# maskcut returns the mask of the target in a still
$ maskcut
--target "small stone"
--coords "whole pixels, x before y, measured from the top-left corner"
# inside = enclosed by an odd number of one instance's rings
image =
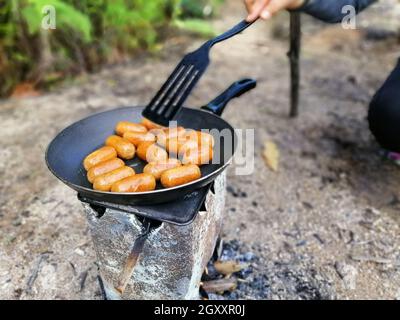
[[[227,299],[232,300],[237,300],[238,298],[238,294],[236,292],[232,292],[227,295]]]
[[[211,293],[208,294],[208,299],[211,300],[225,300],[223,296],[217,294]]]
[[[247,267],[249,268],[246,268],[240,271],[239,273],[240,277],[244,279],[248,277],[253,271],[251,267]]]
[[[232,194],[232,196],[236,198],[237,196],[238,198],[238,193],[235,191],[233,187],[229,186],[227,188],[227,192]]]
[[[30,211],[28,210],[23,211],[21,214],[23,217],[29,217],[30,215]]]
[[[313,209],[314,208],[312,204],[308,202],[302,202],[302,203],[304,207],[305,208],[309,210]]]
[[[12,223],[13,226],[20,226],[21,224],[21,219],[17,218],[18,219],[15,219]]]
[[[306,240],[302,240],[296,243],[297,248],[298,247],[306,245],[307,241],[306,243]]]
[[[251,252],[248,252],[244,254],[244,260],[248,262],[254,260],[256,256],[255,254]]]
[[[77,247],[74,251],[75,253],[81,256],[85,256],[85,255],[84,251],[78,248]]]
[[[338,274],[343,281],[345,288],[349,290],[354,290],[356,287],[356,283],[358,272],[356,268],[354,266],[340,262],[336,262],[335,264],[335,268]]]

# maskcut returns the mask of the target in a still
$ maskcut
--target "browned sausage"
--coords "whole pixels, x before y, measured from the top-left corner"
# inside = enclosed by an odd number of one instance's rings
[[[151,129],[147,132],[149,132],[153,134],[157,137],[160,133],[161,134],[165,135],[165,132],[163,128],[153,128],[155,129]]]
[[[123,136],[124,133],[127,132],[131,131],[134,132],[140,132],[145,133],[148,131],[146,127],[142,124],[134,123],[126,121],[121,121],[119,122],[118,122],[115,128],[115,131],[118,135]]]
[[[181,141],[178,145],[178,153],[181,157],[187,150],[198,149],[199,147],[199,146],[196,140],[184,140],[186,141]]]
[[[131,176],[135,175],[135,172],[131,167],[125,166],[104,174],[98,177],[94,180],[93,187],[95,190],[106,191],[110,191],[113,184],[118,181]]]
[[[98,149],[91,153],[84,159],[83,164],[85,169],[88,170],[92,167],[100,163],[117,157],[117,153],[115,149],[113,147],[109,146],[105,146]]]
[[[139,158],[145,161],[146,161],[146,156],[147,150],[150,146],[154,145],[154,142],[143,142],[139,144],[137,148],[137,152],[136,153]]]
[[[171,138],[166,140],[165,147],[167,151],[171,154],[177,155],[181,153],[182,148],[185,149],[189,147],[193,148],[198,146],[197,142],[193,140],[189,140],[178,138],[180,137],[174,137],[176,138]]]
[[[162,130],[164,131],[157,136],[157,141],[161,146],[165,147],[166,142],[168,139],[172,139],[176,138],[178,139],[185,134],[186,131],[184,127],[173,127],[169,128],[166,128]]]
[[[178,154],[179,144],[179,142],[177,138],[176,137],[174,138],[169,139],[162,135],[158,135],[157,138],[157,143],[161,145],[163,147],[170,153],[174,154]]]
[[[90,168],[87,174],[88,181],[92,183],[95,179],[96,178],[104,174],[124,166],[125,164],[122,160],[118,158],[115,158],[104,162],[102,162]]]
[[[157,141],[158,144],[165,146],[167,151],[173,154],[182,154],[186,149],[190,148],[194,148],[197,146],[201,148],[208,148],[214,146],[214,139],[211,134],[205,133],[198,131],[192,130],[188,130],[177,136],[169,139],[167,138],[164,143],[163,139],[158,136]]]
[[[125,139],[116,135],[113,135],[108,137],[105,143],[107,146],[111,146],[112,147],[116,150],[119,157],[123,159],[127,159],[128,160],[133,158],[135,154],[136,149],[134,145],[132,143]]]
[[[185,164],[191,164],[202,165],[211,163],[211,161],[213,157],[213,150],[210,146],[205,146],[203,147],[187,148],[181,153],[182,157],[182,163]]]
[[[144,167],[143,172],[146,173],[150,174],[154,176],[156,180],[159,180],[163,172],[170,169],[181,166],[181,161],[177,159],[171,158],[166,161],[160,162],[153,162],[149,163]]]
[[[154,190],[156,186],[156,181],[153,175],[145,173],[141,173],[143,174],[139,174],[129,177],[125,178],[113,184],[111,191],[114,192],[142,192]]]
[[[161,176],[161,183],[164,187],[168,188],[173,187],[187,183],[195,180],[201,178],[201,173],[200,168],[196,165],[182,165],[184,166],[177,167],[163,172]]]
[[[181,126],[176,126],[178,127],[168,127],[163,129],[163,130],[166,134],[169,137],[173,137],[180,136],[186,132],[186,130],[185,128]]]
[[[161,146],[165,148],[168,140],[179,140],[181,136],[183,136],[186,132],[185,128],[181,127],[170,127],[172,128],[167,128],[163,129],[163,131],[158,133],[157,136],[157,143]]]
[[[214,145],[214,138],[211,134],[204,132],[192,130],[187,130],[184,136],[187,140],[193,140],[197,141],[198,145],[202,147],[206,146],[210,146],[213,147]]]
[[[201,146],[207,146],[214,147],[214,137],[210,134],[205,132],[197,131]]]
[[[142,132],[138,132],[128,131],[123,134],[123,138],[129,141],[136,146],[143,142],[154,142],[156,141],[156,137],[153,133],[149,132],[144,133]]]
[[[138,157],[143,160],[149,162],[159,162],[166,161],[168,158],[168,154],[165,149],[162,148],[153,142],[143,142],[138,146],[137,153]]]
[[[143,118],[141,124],[145,126],[148,130],[160,128],[166,128],[153,122],[145,118]]]

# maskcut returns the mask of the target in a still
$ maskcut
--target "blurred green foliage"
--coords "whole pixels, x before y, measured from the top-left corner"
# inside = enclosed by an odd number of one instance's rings
[[[87,71],[95,71],[103,64],[121,61],[138,50],[153,50],[162,36],[166,26],[172,26],[192,31],[204,36],[213,35],[213,30],[203,19],[211,16],[215,7],[223,0],[32,0],[9,0],[0,2],[0,97],[9,94],[18,83],[27,81],[37,86],[43,86],[68,76]],[[42,20],[48,18],[48,12],[42,10],[49,5],[54,7],[56,14],[56,29],[46,29],[42,27]]]
[[[204,18],[211,17],[222,3],[225,1],[223,0],[181,0],[180,5],[181,13],[187,18]]]

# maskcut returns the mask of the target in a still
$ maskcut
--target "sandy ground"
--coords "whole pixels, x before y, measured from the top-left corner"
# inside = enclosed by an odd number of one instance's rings
[[[305,20],[302,60],[302,87],[300,115],[297,119],[288,119],[288,74],[286,29],[288,21],[285,14],[271,24],[257,23],[243,35],[215,47],[212,54],[212,63],[187,104],[196,107],[207,102],[231,83],[243,77],[252,77],[258,80],[258,86],[253,92],[234,101],[223,115],[236,128],[254,128],[256,132],[256,155],[255,173],[249,176],[237,176],[229,168],[229,184],[223,237],[228,240],[236,239],[262,257],[255,269],[266,281],[267,298],[274,299],[391,299],[400,298],[400,221],[399,168],[381,158],[378,146],[369,133],[366,118],[368,102],[395,64],[400,52],[397,40],[389,35],[378,41],[368,39],[369,29],[349,30]],[[91,114],[122,105],[144,105],[168,74],[183,52],[194,48],[200,43],[198,39],[176,36],[168,40],[163,51],[154,57],[143,56],[123,65],[108,68],[97,74],[82,78],[39,97],[20,100],[11,99],[0,102],[0,229],[0,299],[100,299],[101,295],[97,278],[97,268],[83,211],[75,193],[53,177],[47,169],[44,160],[45,148],[57,132],[69,124]],[[270,139],[278,145],[281,155],[278,173],[270,171],[262,161],[261,152],[264,141]],[[216,30],[224,30],[240,18],[240,7],[232,5],[228,16],[215,22]],[[373,28],[387,28],[377,11],[372,10],[361,18],[361,22],[377,20]]]

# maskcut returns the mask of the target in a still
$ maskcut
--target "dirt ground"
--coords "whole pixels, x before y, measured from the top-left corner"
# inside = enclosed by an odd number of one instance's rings
[[[400,299],[400,178],[400,169],[382,158],[379,147],[369,132],[366,120],[368,102],[395,64],[400,54],[400,48],[395,30],[400,24],[390,24],[380,11],[372,9],[360,17],[360,27],[356,30],[345,30],[340,27],[322,24],[308,18],[304,20],[304,30],[302,60],[302,81],[300,115],[297,119],[288,119],[288,109],[287,14],[281,16],[271,23],[257,23],[244,34],[215,47],[212,53],[212,63],[187,104],[200,107],[232,82],[244,77],[258,79],[258,88],[232,103],[223,116],[236,128],[256,128],[256,160],[255,173],[249,176],[236,176],[230,168],[223,238],[237,241],[261,257],[254,269],[257,275],[263,276],[267,299]],[[56,133],[69,124],[90,114],[123,105],[143,105],[147,102],[177,62],[182,53],[196,47],[202,40],[175,35],[167,40],[164,50],[154,56],[141,56],[125,64],[107,68],[97,74],[83,77],[38,97],[19,100],[11,99],[0,102],[0,229],[0,299],[101,299],[95,257],[82,208],[75,193],[52,176],[45,165],[44,154],[46,147]],[[279,170],[274,173],[266,167],[261,156],[263,142],[268,139],[276,142],[281,154]],[[227,16],[214,22],[216,29],[222,31],[239,20],[242,12],[239,4],[230,4]],[[392,17],[395,12],[391,6],[386,13]]]

